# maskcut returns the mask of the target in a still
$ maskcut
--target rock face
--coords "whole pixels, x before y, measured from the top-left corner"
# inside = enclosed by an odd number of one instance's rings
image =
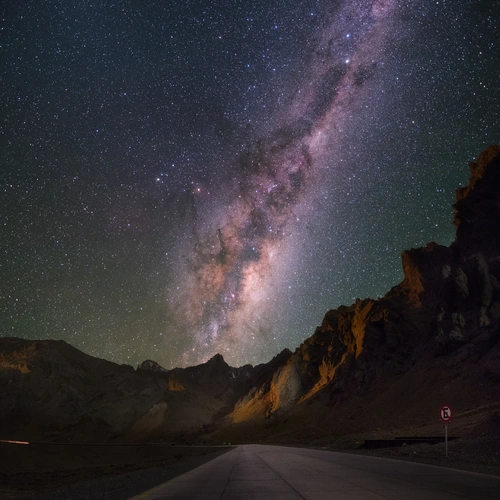
[[[261,408],[260,417],[271,420],[287,421],[275,435],[286,434],[284,427],[300,428],[303,435],[311,432],[300,427],[300,421],[306,421],[320,433],[367,432],[375,426],[387,426],[387,412],[412,423],[432,418],[443,400],[453,401],[457,409],[464,409],[490,401],[500,401],[500,147],[492,146],[470,165],[472,176],[467,187],[458,190],[455,208],[456,240],[449,248],[430,242],[426,247],[405,251],[402,256],[404,280],[379,300],[357,300],[355,304],[328,312],[314,334],[278,367],[268,383],[255,388],[240,401],[230,418],[240,426],[246,413],[255,429],[256,418],[252,408]],[[408,408],[419,408],[417,417],[408,415]],[[371,416],[364,419],[358,415],[363,412]]]
[[[204,364],[184,369],[165,370],[152,360],[145,361],[136,370],[85,355],[63,342],[0,339],[0,438],[71,440],[101,440],[105,439],[190,441],[194,438],[213,441],[269,439],[278,440],[300,435],[302,440],[323,436],[366,432],[391,425],[417,425],[435,418],[436,409],[445,402],[454,406],[454,411],[466,411],[489,402],[500,402],[500,146],[492,146],[470,165],[472,175],[467,187],[458,189],[455,210],[456,239],[449,248],[430,242],[426,247],[405,251],[402,256],[404,279],[379,300],[364,299],[328,312],[314,334],[293,352],[285,350],[267,364],[232,369],[219,354]]]

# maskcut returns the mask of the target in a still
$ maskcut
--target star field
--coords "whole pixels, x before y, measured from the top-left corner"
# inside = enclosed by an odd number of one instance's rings
[[[459,0],[276,1],[76,2],[50,0],[45,2],[16,2],[4,8],[1,25],[2,139],[0,174],[0,335],[36,339],[63,339],[89,354],[132,365],[151,358],[168,368],[201,363],[218,352],[233,366],[266,362],[285,347],[293,349],[312,334],[327,310],[360,298],[381,296],[402,279],[400,252],[433,241],[447,245],[455,238],[452,220],[455,188],[468,182],[468,165],[486,146],[500,141],[499,2]]]

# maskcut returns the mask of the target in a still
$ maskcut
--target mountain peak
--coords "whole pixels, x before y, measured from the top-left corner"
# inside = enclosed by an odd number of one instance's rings
[[[142,362],[142,363],[138,365],[137,370],[139,371],[144,370],[142,371],[163,372],[167,372],[167,370],[159,365],[158,363],[152,360],[146,360]]]
[[[212,365],[210,366],[217,365],[224,365],[229,366],[226,362],[223,357],[220,353],[217,353],[204,364],[208,365]]]

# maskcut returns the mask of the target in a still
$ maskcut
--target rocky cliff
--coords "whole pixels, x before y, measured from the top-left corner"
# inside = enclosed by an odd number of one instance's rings
[[[466,410],[490,401],[500,400],[500,147],[493,146],[481,154],[477,162],[470,164],[471,176],[468,186],[457,190],[454,222],[457,227],[456,239],[449,248],[430,242],[426,247],[405,251],[402,256],[404,281],[378,300],[357,300],[355,304],[329,311],[325,316],[321,325],[274,373],[266,389],[255,387],[251,398],[246,397],[238,403],[232,415],[233,422],[242,423],[247,412],[254,419],[252,409],[259,399],[265,418],[290,421],[305,419],[320,433],[326,431],[340,434],[348,429],[366,431],[375,426],[388,426],[388,413],[396,415],[392,419],[416,422],[435,417],[436,409],[445,401],[453,401],[457,410]],[[418,416],[402,418],[412,407]],[[363,413],[369,418],[359,418]]]
[[[500,402],[500,169],[500,147],[492,146],[470,165],[471,177],[467,187],[458,189],[455,210],[456,239],[449,248],[430,242],[426,247],[405,251],[402,256],[404,280],[379,300],[364,299],[328,312],[314,334],[293,352],[285,350],[265,365],[230,368],[220,355],[199,366],[167,371],[152,361],[145,361],[136,370],[87,356],[63,342],[0,339],[0,437],[59,439],[191,440],[195,438],[214,441],[272,439],[312,439],[320,436],[367,432],[374,428],[411,427],[436,418],[437,408],[445,402],[464,414],[487,404]]]

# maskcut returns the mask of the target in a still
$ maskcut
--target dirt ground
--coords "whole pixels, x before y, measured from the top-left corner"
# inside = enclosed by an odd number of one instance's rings
[[[227,451],[232,447],[198,446],[174,446],[170,444],[108,445],[33,444],[26,445],[0,443],[0,499],[64,500],[68,498],[85,500],[106,498],[125,499],[153,487],[193,468]],[[282,439],[277,444],[309,447],[413,461],[481,473],[500,476],[500,417],[497,411],[489,412],[478,424],[476,414],[454,424],[449,435],[461,435],[462,437],[448,442],[448,457],[446,457],[444,443],[434,444],[408,444],[402,447],[370,450],[363,449],[364,439],[391,439],[396,436],[425,436],[438,435],[443,429],[442,424],[434,424],[396,431],[376,430],[368,435],[355,435],[329,439],[324,437],[314,441],[302,442],[296,436],[289,436],[290,440]],[[267,443],[272,445],[272,439],[267,439]]]
[[[448,456],[446,456],[446,448],[444,443],[407,445],[399,448],[389,448],[362,452],[384,457],[411,460],[441,466],[500,476],[500,416],[497,403],[484,408],[462,414],[456,421],[451,421],[449,427],[449,436],[461,436],[460,438],[448,442]],[[434,424],[416,429],[407,429],[403,434],[407,436],[415,435],[426,436],[432,436],[443,435],[443,424]],[[478,419],[477,411],[481,412]]]
[[[311,437],[305,443],[299,433],[291,434],[280,434],[276,440],[269,434],[263,438],[262,442],[293,446],[303,446],[313,448],[406,460],[500,476],[500,405],[497,401],[457,414],[448,425],[448,436],[459,438],[448,441],[448,458],[446,455],[444,443],[432,444],[407,444],[401,447],[384,448],[368,450],[363,448],[365,440],[392,440],[397,437],[439,436],[444,437],[444,427],[439,418],[435,421],[396,429],[391,427],[373,429],[370,433],[327,436],[318,429],[317,437]],[[232,442],[237,443],[237,436],[233,436]]]
[[[433,465],[446,467],[473,472],[500,476],[500,437],[486,437],[474,439],[460,439],[448,442],[448,456],[446,457],[445,443],[441,443],[432,445],[426,444],[407,445],[402,447],[371,450],[349,450],[348,453],[356,453],[387,458],[406,460]]]
[[[0,499],[41,498],[58,498],[57,491],[75,485],[86,485],[90,482],[100,482],[100,488],[110,487],[109,483],[117,483],[113,486],[114,498],[126,498],[152,487],[228,451],[230,447],[173,446],[169,444],[123,445],[89,445],[31,444],[27,445],[0,443]],[[73,498],[73,495],[61,493],[61,498]],[[99,498],[91,493],[80,498]]]

